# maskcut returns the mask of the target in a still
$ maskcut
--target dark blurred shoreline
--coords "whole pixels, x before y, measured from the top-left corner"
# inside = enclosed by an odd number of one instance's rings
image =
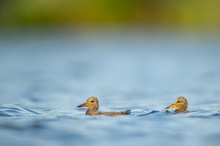
[[[169,1],[160,0],[156,1],[144,0],[124,0],[120,1],[114,0],[97,0],[91,1],[87,0],[79,1],[66,1],[58,0],[36,1],[23,0],[21,1],[10,0],[6,1],[1,1],[0,12],[0,27],[18,28],[35,27],[62,26],[79,27],[107,25],[112,25],[114,26],[127,24],[128,25],[140,25],[146,27],[156,26],[159,27],[169,27],[192,28],[192,29],[203,28],[218,29],[220,22],[220,12],[219,8],[220,2],[217,0],[202,1],[198,0],[190,1],[192,0],[179,1],[167,0]]]

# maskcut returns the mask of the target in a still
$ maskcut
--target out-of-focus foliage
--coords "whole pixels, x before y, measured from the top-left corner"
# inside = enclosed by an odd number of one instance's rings
[[[170,26],[197,27],[199,26],[216,27],[220,25],[220,0],[0,0],[0,26],[22,26],[45,25],[79,25],[102,24],[135,24],[147,26],[149,25]]]

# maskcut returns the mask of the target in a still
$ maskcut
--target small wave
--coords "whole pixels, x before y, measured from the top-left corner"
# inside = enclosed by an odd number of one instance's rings
[[[189,114],[186,116],[193,118],[209,118],[216,117],[220,117],[220,111],[219,110],[215,111],[217,110],[214,111],[210,110],[196,110],[192,111],[189,111]]]
[[[4,105],[0,105],[0,117],[11,117],[15,116],[30,115],[37,115],[40,114],[35,111],[30,109],[28,109],[28,108],[17,105],[6,105],[2,104]]]
[[[195,118],[205,118],[220,117],[220,110],[191,110],[185,111],[187,112],[179,113],[175,112],[175,110],[162,110],[162,111],[150,109],[145,109],[143,110],[137,110],[132,112],[132,115],[137,116],[164,116],[171,115],[176,116],[181,115],[182,117]]]
[[[157,115],[161,113],[161,111],[155,110],[148,110],[150,109],[146,110],[147,109],[143,110],[137,111],[132,111],[132,115],[137,116],[142,116],[153,115]]]

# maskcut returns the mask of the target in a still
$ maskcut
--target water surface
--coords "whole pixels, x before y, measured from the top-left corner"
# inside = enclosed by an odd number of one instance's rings
[[[9,34],[1,33],[0,38],[0,112],[0,145],[21,145],[37,145],[53,146],[68,145],[140,145],[196,145],[200,146],[213,145],[218,145],[220,141],[220,128],[218,124],[220,120],[220,100],[219,96],[220,70],[219,66],[220,58],[220,43],[218,35],[202,34],[188,35],[181,32],[173,33],[168,31],[162,32],[156,32],[147,30],[139,31],[122,30],[118,31],[106,30],[95,30],[82,33],[76,30],[66,31],[39,31],[33,32],[25,31]],[[113,117],[101,116],[85,116],[85,108],[76,108],[80,104],[85,102],[86,98],[93,95],[98,97],[101,111],[108,111],[128,109],[132,110],[131,115]],[[184,95],[188,100],[189,105],[187,113],[176,114],[171,110],[167,112],[164,108],[173,102],[176,97]]]

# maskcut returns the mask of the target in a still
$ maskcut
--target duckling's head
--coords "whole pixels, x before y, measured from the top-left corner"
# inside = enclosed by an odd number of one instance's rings
[[[176,109],[175,112],[185,112],[187,109],[188,104],[186,99],[182,96],[181,96],[177,98],[176,98],[174,102],[174,103],[167,107],[166,108],[166,109],[175,108]]]
[[[88,98],[85,103],[81,104],[78,106],[76,107],[88,107],[88,109],[93,111],[97,111],[99,107],[99,103],[97,98],[93,96],[92,96]]]

